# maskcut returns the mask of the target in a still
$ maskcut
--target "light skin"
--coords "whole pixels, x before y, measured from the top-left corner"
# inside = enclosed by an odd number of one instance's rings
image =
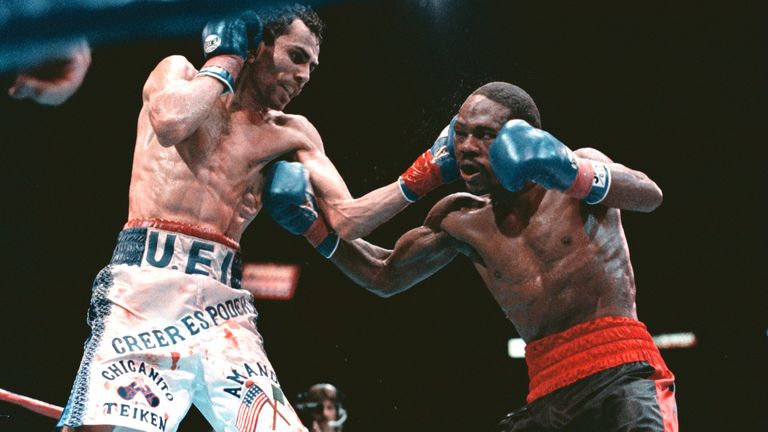
[[[286,114],[281,111],[308,84],[312,72],[319,63],[320,46],[317,39],[301,20],[294,20],[287,33],[276,38],[273,45],[260,44],[258,49],[250,53],[239,76],[234,93],[222,96],[223,85],[217,80],[207,76],[195,77],[197,70],[184,57],[174,56],[164,59],[149,76],[143,91],[144,102],[139,118],[130,191],[129,218],[159,218],[194,224],[239,241],[245,229],[261,209],[265,166],[277,158],[287,156],[303,163],[310,173],[310,179],[327,222],[342,238],[351,239],[363,236],[408,205],[394,183],[354,200],[345,183],[325,153],[320,135],[311,123],[303,116]]]
[[[488,160],[488,149],[500,128],[512,116],[506,107],[481,95],[472,95],[460,108],[455,126],[455,153],[462,178],[471,194],[457,193],[444,198],[432,208],[422,226],[409,231],[399,238],[393,250],[384,249],[361,240],[343,243],[331,260],[349,277],[372,292],[384,297],[403,292],[438,271],[459,255],[468,257],[497,302],[524,340],[531,341],[566,329],[576,324],[604,316],[620,316],[636,318],[635,281],[620,215],[621,210],[650,212],[662,202],[662,191],[644,174],[613,162],[597,150],[584,148],[574,151],[577,156],[607,163],[613,176],[609,193],[600,205],[588,205],[561,192],[530,183],[516,193],[508,192],[499,185]]]
[[[314,432],[333,432],[335,429],[330,426],[329,422],[336,420],[337,412],[336,405],[331,401],[326,399],[322,401],[322,412],[315,413],[311,431]]]
[[[84,80],[91,63],[91,51],[88,44],[84,39],[73,43],[61,53],[61,58],[53,58],[41,64],[18,73],[13,85],[8,89],[9,96],[16,99],[28,99],[43,105],[61,105],[77,92]]]
[[[143,87],[143,105],[139,115],[129,198],[129,219],[154,218],[192,224],[239,241],[245,229],[261,210],[265,166],[279,157],[288,156],[303,163],[309,172],[320,206],[328,223],[342,238],[353,239],[366,234],[408,205],[395,182],[358,199],[353,199],[343,180],[325,153],[320,135],[308,120],[301,116],[284,114],[281,110],[308,84],[312,72],[319,63],[319,41],[301,20],[294,20],[287,33],[277,37],[273,45],[263,43],[248,55],[237,82],[234,94],[223,94],[222,82],[207,76],[196,76],[196,68],[183,56],[171,56],[161,61],[151,73]],[[113,426],[85,426],[75,430],[110,431]]]

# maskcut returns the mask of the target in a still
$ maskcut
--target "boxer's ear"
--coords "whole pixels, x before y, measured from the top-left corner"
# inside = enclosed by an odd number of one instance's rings
[[[267,27],[264,28],[264,29],[262,41],[261,43],[265,43],[263,44],[270,46],[274,45],[275,41],[276,38],[274,33],[271,28]]]

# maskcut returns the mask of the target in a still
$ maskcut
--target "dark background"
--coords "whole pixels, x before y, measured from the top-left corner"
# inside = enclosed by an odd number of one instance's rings
[[[304,92],[286,111],[306,115],[322,134],[327,152],[356,196],[392,181],[426,148],[472,90],[489,79],[517,83],[535,97],[545,128],[571,147],[594,146],[618,162],[647,173],[664,190],[664,204],[652,214],[623,214],[637,279],[639,315],[652,333],[694,331],[700,342],[694,349],[662,351],[677,380],[680,430],[766,430],[767,421],[765,229],[766,179],[765,158],[766,45],[765,16],[754,2],[603,2],[441,1],[392,0],[344,3],[318,8],[328,26],[319,68]],[[0,387],[59,405],[65,404],[89,330],[85,322],[92,278],[110,257],[115,237],[125,220],[135,127],[144,79],[163,56],[178,52],[201,64],[196,33],[182,38],[137,41],[95,47],[92,68],[81,91],[62,107],[52,108],[1,98],[2,280],[0,311]],[[353,284],[302,241],[277,228],[267,217],[260,217],[245,234],[242,244],[246,261],[297,262],[303,267],[296,296],[291,302],[259,301],[260,328],[286,394],[293,397],[314,382],[333,382],[346,393],[350,432],[438,430],[457,431],[491,430],[504,413],[523,404],[528,383],[524,361],[506,356],[507,339],[517,336],[466,259],[460,258],[431,279],[392,299],[380,299]],[[437,197],[461,187],[451,185],[408,209],[368,238],[390,248],[400,233],[419,224]],[[0,431],[50,430],[55,422],[0,402]],[[191,413],[181,431],[207,430],[198,413]]]

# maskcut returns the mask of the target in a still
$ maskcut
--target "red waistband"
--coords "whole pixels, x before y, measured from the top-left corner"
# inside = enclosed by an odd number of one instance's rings
[[[644,324],[634,319],[625,317],[603,317],[576,325],[564,331],[533,341],[526,346],[526,359],[530,381],[527,403],[596,373],[622,364],[645,361],[657,370],[652,379],[672,377]]]
[[[240,251],[240,246],[238,242],[233,239],[213,230],[196,225],[181,222],[152,218],[138,218],[129,220],[124,226],[124,229],[131,228],[153,228],[180,233],[219,243],[236,251]]]

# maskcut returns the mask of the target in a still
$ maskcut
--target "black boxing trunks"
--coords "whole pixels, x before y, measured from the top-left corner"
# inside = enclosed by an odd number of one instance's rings
[[[674,397],[674,376],[667,368],[645,325],[634,319],[623,317],[604,317],[574,326],[562,332],[533,341],[526,346],[526,361],[529,370],[530,386],[526,406],[509,414],[500,422],[498,430],[508,432],[539,431],[642,431],[678,432],[676,405]]]

